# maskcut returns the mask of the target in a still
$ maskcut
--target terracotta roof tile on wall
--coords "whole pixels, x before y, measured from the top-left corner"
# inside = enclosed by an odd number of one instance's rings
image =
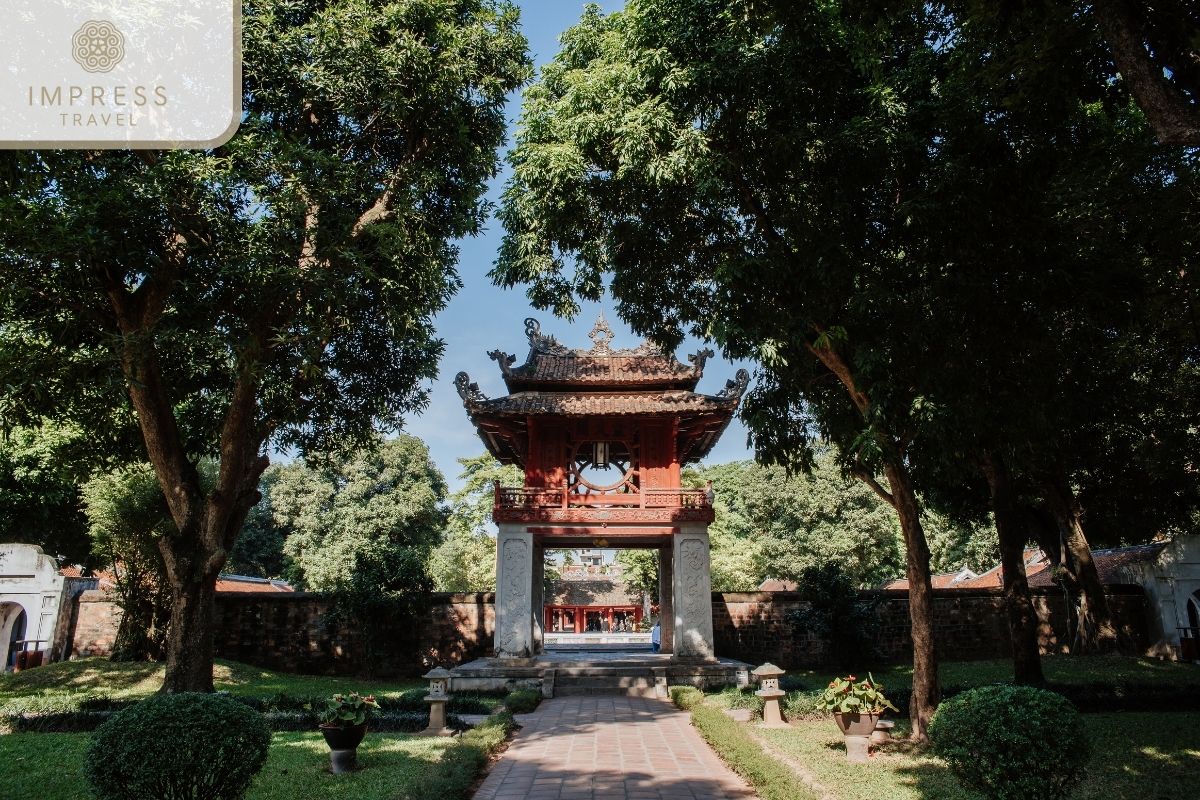
[[[637,605],[638,601],[633,598],[623,581],[609,577],[597,577],[584,580],[578,579],[557,581],[554,585],[552,596],[546,599],[547,605],[588,606],[620,606]]]
[[[1166,546],[1165,542],[1146,545],[1091,551],[1100,582],[1107,585],[1124,583],[1129,579],[1121,573],[1124,568],[1138,564],[1153,562]],[[1054,585],[1052,571],[1048,569],[1030,577],[1030,586],[1045,587]]]
[[[59,574],[65,577],[74,578],[79,578],[83,577],[82,570],[77,566],[65,566],[58,569]]]
[[[265,593],[294,592],[293,586],[283,581],[262,579],[246,576],[232,575],[220,575],[216,583],[216,592],[242,592]]]

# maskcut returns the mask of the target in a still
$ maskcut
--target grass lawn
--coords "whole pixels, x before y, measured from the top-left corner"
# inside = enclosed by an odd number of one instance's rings
[[[335,776],[328,772],[328,749],[319,733],[275,733],[266,764],[251,786],[246,800],[316,800],[344,798],[358,800],[392,800],[418,796],[443,751],[453,742],[446,738],[426,738],[400,734],[369,734],[359,749],[360,770],[350,775]],[[43,797],[58,800],[89,800],[92,796],[80,769],[90,735],[47,733],[0,735],[0,797]]]
[[[0,705],[11,699],[33,696],[97,695],[115,699],[143,697],[156,692],[161,685],[165,667],[160,663],[116,663],[103,658],[88,658],[74,661],[60,662],[14,674],[0,674]],[[390,681],[355,678],[284,674],[232,661],[218,660],[214,668],[214,688],[235,694],[260,696],[278,694],[297,696],[317,696],[350,691],[384,694],[392,694],[427,685],[421,679]]]
[[[1088,656],[1048,655],[1041,658],[1045,676],[1050,683],[1079,685],[1092,683],[1162,685],[1200,685],[1200,665],[1124,656]],[[1013,676],[1011,659],[978,661],[943,662],[938,666],[942,686],[971,687],[1011,681]],[[875,678],[887,686],[911,686],[912,667],[908,664],[882,667],[871,671]],[[813,688],[821,688],[835,676],[827,671],[797,670],[787,674],[809,684]],[[865,672],[855,674],[865,678]]]
[[[1171,800],[1197,796],[1196,781],[1200,771],[1200,713],[1123,713],[1119,714],[1091,714],[1083,717],[1084,728],[1093,743],[1093,755],[1085,782],[1072,793],[1071,800]],[[798,721],[789,729],[757,729],[755,733],[779,752],[800,763],[837,800],[980,800],[980,796],[963,788],[938,759],[925,749],[904,741],[896,741],[877,750],[868,765],[852,765],[846,761],[842,737],[831,719]],[[907,734],[906,722],[897,722],[897,737]]]

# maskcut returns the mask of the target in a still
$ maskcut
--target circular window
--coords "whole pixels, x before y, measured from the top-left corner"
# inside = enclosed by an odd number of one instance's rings
[[[578,444],[575,448],[571,463],[572,490],[578,493],[621,493],[638,491],[634,460],[627,444],[620,441],[586,441]]]

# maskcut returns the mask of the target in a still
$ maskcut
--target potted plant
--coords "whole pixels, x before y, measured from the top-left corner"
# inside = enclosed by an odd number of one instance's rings
[[[369,695],[365,696],[353,692],[348,694],[336,694],[326,701],[324,707],[319,711],[320,729],[331,751],[331,768],[334,773],[343,773],[355,768],[357,761],[357,748],[365,736],[371,712],[379,707],[374,697]]]
[[[884,709],[898,710],[884,695],[882,685],[875,682],[869,673],[866,680],[858,681],[853,674],[843,678],[835,678],[826,688],[818,699],[816,707],[832,711],[836,722],[845,737],[870,737]]]

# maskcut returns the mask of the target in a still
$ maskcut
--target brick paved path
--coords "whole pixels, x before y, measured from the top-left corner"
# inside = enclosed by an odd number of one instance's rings
[[[621,696],[561,697],[543,701],[536,712],[521,718],[523,727],[476,793],[475,800],[712,800],[756,797],[743,781],[719,760],[691,725],[689,715],[665,701]]]

